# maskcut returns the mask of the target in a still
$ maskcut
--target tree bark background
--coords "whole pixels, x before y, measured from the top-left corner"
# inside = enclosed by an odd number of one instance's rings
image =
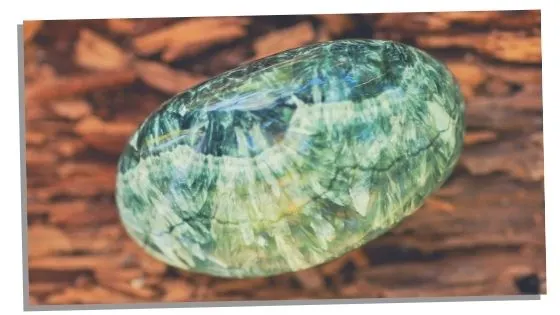
[[[24,51],[29,291],[31,305],[66,304],[297,299],[506,295],[545,293],[544,185],[541,77],[540,17],[539,11],[491,12],[460,12],[198,18],[31,21],[24,22]],[[149,113],[174,94],[244,62],[309,43],[340,38],[366,38],[393,39],[422,48],[446,63],[456,76],[467,101],[467,131],[462,159],[449,181],[414,214],[384,236],[332,262],[302,272],[251,280],[227,280],[176,270],[149,257],[126,235],[119,221],[114,200],[115,166],[126,139]]]

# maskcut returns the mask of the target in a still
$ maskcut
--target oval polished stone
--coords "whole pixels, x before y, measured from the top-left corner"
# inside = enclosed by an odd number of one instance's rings
[[[453,170],[462,149],[464,129],[464,102],[455,80],[446,67],[424,52],[400,43],[376,40],[339,40],[294,49],[243,65],[173,97],[149,116],[132,136],[119,161],[116,192],[116,199],[123,224],[132,238],[154,257],[177,268],[224,277],[249,277],[266,276],[308,268],[338,257],[381,235],[420,207],[427,196],[440,187]]]

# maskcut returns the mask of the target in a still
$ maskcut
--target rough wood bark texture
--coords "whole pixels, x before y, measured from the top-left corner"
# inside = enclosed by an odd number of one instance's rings
[[[24,24],[25,56],[25,89],[29,295],[32,304],[131,303],[153,301],[202,301],[504,295],[545,293],[544,185],[541,80],[540,12],[536,11],[476,12],[208,18],[63,21],[29,21]],[[175,270],[147,256],[125,233],[119,221],[114,202],[115,166],[124,142],[140,122],[169,96],[241,63],[312,42],[355,37],[393,39],[424,48],[447,64],[457,77],[468,103],[466,144],[460,164],[448,182],[419,211],[386,235],[336,260],[310,270],[268,278],[248,280],[225,280]]]

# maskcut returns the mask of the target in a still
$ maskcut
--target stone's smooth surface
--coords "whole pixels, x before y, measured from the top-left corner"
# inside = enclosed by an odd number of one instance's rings
[[[225,277],[249,277],[266,276],[308,268],[336,258],[385,232],[417,209],[428,195],[439,187],[450,174],[461,152],[464,130],[464,103],[457,84],[447,68],[422,51],[396,42],[368,40],[340,40],[295,49],[247,64],[225,73],[174,97],[149,116],[132,137],[120,159],[116,198],[122,220],[129,234],[153,256],[178,268]]]

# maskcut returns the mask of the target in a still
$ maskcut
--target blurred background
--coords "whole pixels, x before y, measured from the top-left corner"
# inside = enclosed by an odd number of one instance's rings
[[[31,304],[61,304],[300,299],[397,297],[432,297],[537,294],[546,294],[545,264],[540,19],[540,11],[490,12],[459,12],[195,18],[32,21],[24,22],[24,52],[29,292]],[[250,280],[227,280],[176,270],[146,255],[123,231],[114,202],[116,162],[126,140],[149,113],[174,94],[250,60],[311,43],[342,38],[371,38],[396,40],[424,49],[445,63],[456,76],[467,101],[467,129],[463,156],[451,178],[420,210],[384,236],[332,262],[300,272]]]

